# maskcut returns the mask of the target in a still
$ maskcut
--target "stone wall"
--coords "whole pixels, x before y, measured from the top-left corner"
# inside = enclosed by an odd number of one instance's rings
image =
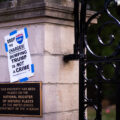
[[[30,81],[37,82],[42,81],[43,83],[42,89],[43,99],[43,118],[15,117],[0,117],[0,120],[39,120],[78,120],[78,61],[72,61],[65,64],[63,60],[63,55],[73,53],[74,35],[73,12],[73,4],[70,0],[66,1],[58,0],[58,2],[54,2],[57,0],[34,0],[34,4],[32,0],[23,0],[25,1],[18,0],[14,6],[4,7],[0,9],[0,69],[0,83],[9,83],[10,80],[8,70],[7,55],[5,51],[4,44],[4,37],[12,31],[16,29],[21,29],[27,26],[29,38],[28,41],[33,63],[34,63],[35,67],[35,73],[34,77],[31,77],[28,82]],[[95,12],[88,11],[88,17]]]

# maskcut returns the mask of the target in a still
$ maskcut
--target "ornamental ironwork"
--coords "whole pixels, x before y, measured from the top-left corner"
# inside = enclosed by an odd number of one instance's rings
[[[120,25],[120,21],[111,13],[110,8],[112,6],[117,8],[118,10],[118,5],[120,4],[119,0],[106,0],[101,11],[95,12],[86,22],[86,14],[87,10],[86,8],[88,0],[84,0],[78,1],[80,0],[75,0],[74,3],[74,14],[75,32],[75,36],[74,53],[69,55],[64,56],[64,61],[75,60],[79,60],[79,120],[87,120],[86,111],[89,106],[94,107],[92,108],[96,111],[96,115],[94,120],[102,120],[102,96],[103,98],[102,90],[103,84],[115,84],[117,89],[120,90],[119,87],[120,82],[119,78],[120,74],[120,38],[116,40],[116,31],[112,30],[111,26],[115,26],[115,28],[119,29]],[[97,47],[99,47],[100,48],[99,53],[96,53],[96,50],[91,47],[90,42],[94,42],[95,41],[90,41],[89,34],[89,30],[92,29],[91,26],[92,20],[96,19],[97,17],[98,21],[102,23],[100,24],[95,24],[100,26],[97,26],[94,33],[91,33],[96,36],[97,44],[98,42]],[[119,91],[115,93],[117,95],[116,108],[116,120],[120,120],[119,111],[120,113],[120,98]],[[96,93],[94,98],[88,98],[86,94],[88,86],[93,86],[96,92]],[[113,66],[112,67],[113,74],[109,77],[105,74],[104,67],[107,65]],[[93,67],[96,73],[94,77],[95,78],[88,78],[87,73],[89,73],[88,67],[90,66],[91,66]],[[108,38],[104,38],[104,34],[102,33],[106,33],[105,28],[108,27],[112,32],[110,33]],[[109,48],[109,55],[105,50],[103,54],[101,52],[103,47]],[[98,18],[102,18],[103,15],[105,15],[109,18],[101,22]],[[81,8],[79,12],[79,7]]]

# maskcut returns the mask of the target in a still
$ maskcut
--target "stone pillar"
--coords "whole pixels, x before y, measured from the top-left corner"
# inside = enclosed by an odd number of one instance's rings
[[[42,87],[43,103],[43,118],[16,117],[8,116],[10,117],[4,117],[0,116],[0,120],[58,120],[78,120],[78,61],[72,61],[64,64],[63,57],[64,55],[73,53],[74,35],[73,11],[73,5],[72,0],[19,0],[15,0],[11,2],[1,3],[0,6],[0,69],[0,83],[9,83],[10,80],[8,70],[7,54],[6,54],[4,46],[4,37],[12,31],[16,29],[21,29],[27,26],[28,32],[29,37],[28,42],[33,63],[35,66],[35,73],[34,77],[31,77],[28,82],[32,81],[33,82],[37,82],[42,81],[43,85]],[[93,12],[88,11],[88,18]]]

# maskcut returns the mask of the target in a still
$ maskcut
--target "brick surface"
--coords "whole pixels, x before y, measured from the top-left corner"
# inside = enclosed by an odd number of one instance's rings
[[[60,57],[56,56],[44,56],[44,81],[42,82],[49,83],[59,83],[60,71]]]
[[[44,58],[44,81],[42,82],[49,83],[78,83],[78,62],[74,61],[68,63],[64,63],[63,60],[63,56],[55,56],[45,55]]]
[[[73,49],[74,37],[74,31],[73,27],[63,26],[50,24],[46,24],[45,27],[45,51],[47,51],[51,53],[52,54],[68,54],[73,53]]]
[[[28,37],[29,46],[31,54],[43,54],[44,48],[44,24],[40,25],[42,24],[38,25],[40,24],[35,24],[37,25],[33,25],[27,26],[29,38]]]
[[[45,113],[53,112],[66,111],[77,109],[78,109],[78,85],[76,84],[47,84],[43,85],[43,111]]]
[[[66,63],[62,61],[61,62],[60,67],[61,65],[60,72],[60,83],[78,83],[79,81],[79,62],[77,61],[70,61],[67,63]]]
[[[5,119],[10,120],[78,120],[78,112],[76,111],[72,111],[70,112],[66,112],[58,113],[54,113],[44,114],[42,118],[38,118],[26,117],[0,117],[0,120],[7,120]]]
[[[64,112],[60,113],[48,114],[44,116],[45,119],[43,120],[78,120],[78,112],[74,111],[76,112],[72,111],[74,112]]]
[[[0,83],[3,83],[11,81],[10,80],[8,69],[8,62],[7,57],[0,57]]]

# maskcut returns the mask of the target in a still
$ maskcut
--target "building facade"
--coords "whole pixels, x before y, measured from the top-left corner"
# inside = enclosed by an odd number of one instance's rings
[[[35,75],[28,80],[27,83],[32,82],[38,82],[42,81],[42,106],[43,116],[40,118],[36,117],[32,117],[0,116],[0,120],[40,120],[78,120],[78,101],[79,103],[78,96],[78,77],[79,79],[78,61],[71,61],[66,64],[63,60],[64,55],[73,53],[74,37],[73,4],[72,0],[15,0],[10,1],[2,2],[0,4],[0,69],[0,83],[9,83],[10,79],[8,70],[8,66],[7,55],[5,51],[4,44],[4,37],[14,30],[19,30],[25,27],[27,28],[29,37],[28,42],[33,63],[35,67]],[[93,12],[88,11],[87,16],[88,18]],[[93,22],[94,23],[98,22],[95,19]]]

